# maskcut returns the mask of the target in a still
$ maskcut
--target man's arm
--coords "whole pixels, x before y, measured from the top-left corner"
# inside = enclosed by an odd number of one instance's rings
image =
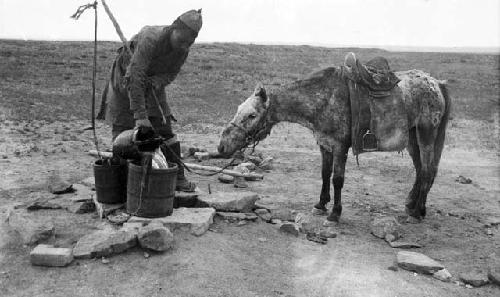
[[[133,111],[135,120],[146,119],[148,118],[145,101],[145,92],[148,85],[146,72],[150,64],[154,53],[155,45],[157,41],[153,33],[146,28],[143,28],[137,36],[137,42],[134,53],[132,57],[125,76],[127,84],[127,88],[130,100],[130,109]]]

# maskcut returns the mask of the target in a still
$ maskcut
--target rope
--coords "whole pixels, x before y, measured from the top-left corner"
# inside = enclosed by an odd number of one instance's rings
[[[168,145],[164,145],[174,157],[176,160],[178,165],[182,166],[185,169],[189,172],[197,175],[209,177],[223,172],[224,170],[233,165],[233,163],[236,159],[237,158],[232,158],[230,162],[222,167],[221,169],[212,173],[206,173],[206,174],[194,171],[187,166],[185,164],[182,160],[180,156],[178,156]]]
[[[102,160],[104,159],[100,153],[98,140],[96,132],[95,123],[95,107],[96,83],[97,61],[97,33],[98,23],[97,6],[98,2],[94,0],[94,3],[79,6],[77,10],[71,17],[77,21],[81,15],[88,9],[93,8],[94,10],[94,54],[93,61],[92,84],[92,91],[91,114],[91,128],[93,131],[94,144],[98,153],[99,159]]]
[[[96,9],[97,5],[97,1],[93,2],[95,3],[89,4],[79,6],[76,12],[71,16],[70,17],[76,20],[78,20],[81,15],[82,15],[85,10],[92,8]]]
[[[122,31],[119,25],[111,11],[108,6],[105,0],[101,0],[103,6],[111,21],[112,22],[115,29],[125,48],[130,55],[131,56],[132,56],[132,52]]]

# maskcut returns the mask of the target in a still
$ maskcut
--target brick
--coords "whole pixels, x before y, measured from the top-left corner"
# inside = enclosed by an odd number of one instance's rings
[[[58,248],[48,245],[40,244],[33,249],[30,254],[30,260],[33,265],[41,266],[58,267],[63,267],[69,265],[73,260],[72,248]]]

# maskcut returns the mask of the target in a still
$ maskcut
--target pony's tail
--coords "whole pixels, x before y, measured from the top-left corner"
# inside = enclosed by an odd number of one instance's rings
[[[444,145],[447,124],[449,120],[451,111],[451,100],[446,83],[447,82],[440,82],[439,85],[440,89],[445,101],[445,109],[438,128],[436,139],[434,146],[434,163],[436,167],[438,166],[441,156]]]

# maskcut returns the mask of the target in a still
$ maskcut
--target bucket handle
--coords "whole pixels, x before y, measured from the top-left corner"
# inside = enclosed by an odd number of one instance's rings
[[[152,161],[153,155],[149,153],[145,153],[144,156],[142,167],[142,173],[141,184],[139,200],[139,205],[137,209],[138,211],[141,207],[143,196],[144,194],[149,192],[149,176],[151,172],[152,166]]]

